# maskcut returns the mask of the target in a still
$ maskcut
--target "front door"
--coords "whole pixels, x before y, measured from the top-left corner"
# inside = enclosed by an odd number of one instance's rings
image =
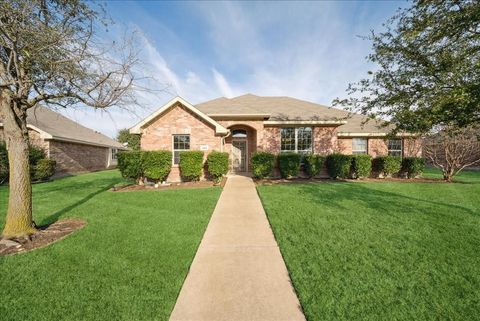
[[[232,143],[232,163],[233,171],[238,172],[245,172],[247,169],[247,160],[246,156],[247,152],[246,150],[247,148],[247,144],[246,140],[234,140]]]

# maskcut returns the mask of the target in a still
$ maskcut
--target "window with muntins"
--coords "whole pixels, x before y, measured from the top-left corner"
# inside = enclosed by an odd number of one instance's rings
[[[117,159],[117,155],[118,151],[116,148],[112,148],[111,151],[111,158],[112,160],[116,160]]]
[[[388,155],[393,156],[402,156],[402,140],[400,139],[391,139],[389,140],[388,141]]]
[[[352,153],[355,154],[367,154],[368,152],[368,140],[365,138],[353,138],[352,141]]]
[[[289,128],[281,128],[281,152],[290,152],[301,153],[303,154],[312,152],[312,127],[291,127]]]
[[[190,150],[190,135],[173,135],[173,164],[177,165],[179,164],[180,156],[180,152],[188,150]]]

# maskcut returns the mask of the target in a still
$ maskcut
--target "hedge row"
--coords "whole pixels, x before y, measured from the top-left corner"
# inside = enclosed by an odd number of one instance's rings
[[[55,174],[56,163],[54,160],[47,158],[47,157],[43,149],[35,146],[29,146],[29,154],[30,174],[32,181],[44,181],[48,179]],[[9,177],[9,165],[8,154],[5,142],[0,142],[0,184],[7,182]]]
[[[161,182],[165,181],[169,174],[172,166],[172,153],[169,151],[126,151],[118,153],[118,167],[123,177],[126,178],[135,179],[139,184],[145,177],[156,182]],[[204,165],[203,158],[205,154],[201,151],[186,151],[180,153],[180,159],[179,166],[182,179],[186,181],[194,181],[200,179]],[[228,153],[214,152],[210,153],[207,159],[207,166],[210,175],[217,181],[228,172]]]
[[[273,154],[264,152],[253,153],[252,160],[252,170],[254,178],[265,178],[272,174],[275,167],[275,161],[277,158],[279,171],[282,178],[290,178],[298,175],[302,162],[306,175],[311,178],[318,175],[325,164],[329,176],[333,178],[363,178],[371,176],[372,172],[377,176],[387,177],[398,174],[411,178],[418,176],[423,172],[425,165],[423,158],[411,157],[407,157],[403,158],[390,156],[383,156],[373,159],[370,155],[364,154],[346,155],[337,153],[331,154],[325,157],[323,156],[312,154],[302,156],[294,153],[282,153],[277,156]]]

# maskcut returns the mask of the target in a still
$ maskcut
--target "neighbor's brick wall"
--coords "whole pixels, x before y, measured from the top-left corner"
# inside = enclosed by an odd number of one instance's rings
[[[34,130],[30,129],[28,131],[30,144],[34,145],[41,148],[46,152],[46,153],[48,157],[48,153],[49,143],[41,138],[39,133]],[[0,128],[0,141],[4,141],[5,140],[3,128]]]
[[[66,174],[90,171],[102,170],[107,168],[109,153],[109,149],[105,147],[93,146],[67,142],[57,141],[52,141],[49,141],[50,150],[49,150],[50,158],[54,159],[57,163],[56,174]]]
[[[404,149],[404,156],[407,157],[422,157],[422,150],[423,142],[422,144],[423,139],[421,138],[406,138],[403,143]]]
[[[337,141],[337,148],[336,152],[344,154],[351,155],[352,153],[352,138],[338,138]]]
[[[313,135],[314,153],[324,155],[332,153],[337,149],[337,127],[313,127]]]
[[[209,124],[204,121],[181,105],[178,104],[147,126],[143,131],[141,138],[141,150],[167,150],[172,151],[173,140],[172,135],[177,134],[190,134],[190,150],[200,150],[200,145],[208,145],[209,149],[205,153],[205,159],[209,152],[214,150],[221,151],[221,136],[215,136],[215,129]],[[173,167],[167,179],[169,181],[180,181],[179,168]]]

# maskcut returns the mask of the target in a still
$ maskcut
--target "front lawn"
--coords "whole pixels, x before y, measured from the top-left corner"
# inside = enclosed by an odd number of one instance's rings
[[[258,190],[295,287],[308,320],[480,320],[480,172],[466,172],[458,177],[459,183],[398,183],[358,182],[338,183],[334,182],[265,186],[259,186]],[[429,173],[433,177],[439,174]]]
[[[167,320],[175,302],[187,272],[220,193],[220,188],[160,191],[114,192],[106,191],[109,187],[122,181],[118,171],[105,171],[61,179],[53,182],[34,185],[34,219],[40,226],[66,217],[78,217],[87,220],[87,226],[63,240],[44,248],[31,252],[8,257],[0,257],[0,320]],[[8,189],[0,186],[0,224],[3,228]]]

